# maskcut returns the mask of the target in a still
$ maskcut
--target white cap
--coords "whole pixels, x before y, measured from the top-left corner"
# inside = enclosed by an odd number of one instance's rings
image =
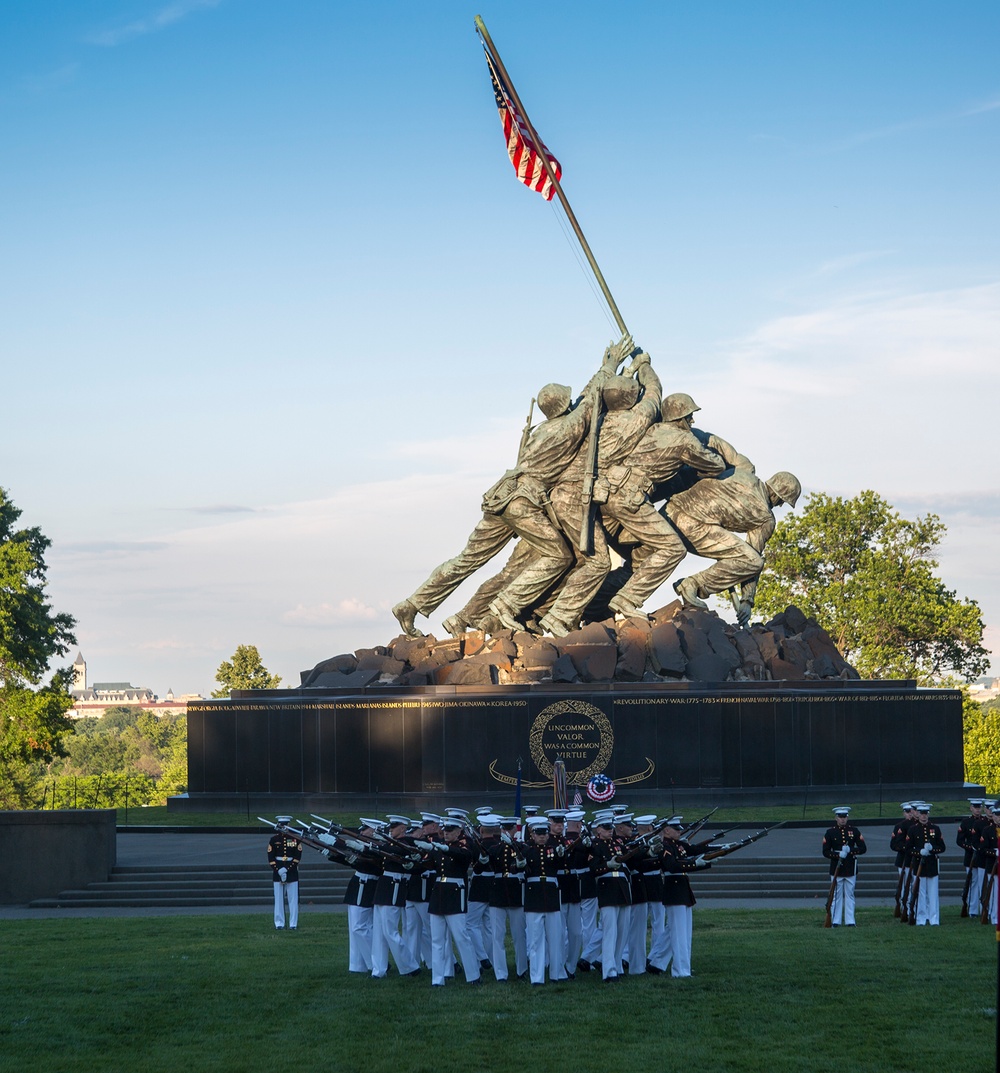
[[[409,817],[393,814],[387,816],[387,820],[391,826],[402,825],[409,827],[412,821]]]
[[[850,814],[851,808],[850,806],[838,806],[832,809],[835,815],[840,816],[846,816]]]
[[[634,817],[635,824],[643,826],[651,826],[655,824],[656,820],[655,814],[645,814]]]

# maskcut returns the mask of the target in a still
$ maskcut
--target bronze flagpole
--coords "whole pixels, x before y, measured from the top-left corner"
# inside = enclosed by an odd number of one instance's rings
[[[629,334],[623,318],[550,162],[547,151],[532,124],[481,17],[476,15],[475,27],[485,47],[490,61],[508,91],[521,119],[526,127],[554,190],[592,270],[610,310],[623,337]],[[599,392],[594,400],[591,426],[588,435],[587,469],[584,475],[582,492],[583,510],[578,546],[582,554],[591,554],[590,534],[592,494],[595,476],[600,400]]]
[[[627,327],[574,213],[556,176],[546,153],[542,148],[543,144],[532,124],[481,17],[477,15],[475,19],[475,27],[505,84],[538,152],[543,165],[599,285],[611,312],[623,336],[628,334]]]

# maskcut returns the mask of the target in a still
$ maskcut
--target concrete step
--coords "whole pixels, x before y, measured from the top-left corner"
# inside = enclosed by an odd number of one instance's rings
[[[32,908],[103,908],[269,906],[273,896],[272,880],[265,870],[256,865],[218,865],[208,869],[174,865],[149,867],[129,866],[115,868],[107,881],[89,884],[86,889],[61,891],[57,897],[33,901]],[[825,899],[830,880],[827,862],[820,858],[774,857],[740,858],[734,855],[693,876],[696,896],[703,902],[724,898],[752,900],[756,898]],[[302,901],[318,905],[341,905],[352,871],[337,865],[300,868]],[[871,855],[860,862],[858,892],[859,898],[893,900],[897,885],[897,874],[891,857]],[[960,858],[941,860],[940,897],[960,899],[966,878]]]

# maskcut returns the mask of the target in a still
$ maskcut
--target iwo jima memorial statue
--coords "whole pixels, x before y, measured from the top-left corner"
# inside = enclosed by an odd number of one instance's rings
[[[963,780],[961,698],[955,690],[918,690],[912,681],[860,681],[821,626],[792,607],[768,623],[752,623],[755,591],[778,506],[795,507],[800,481],[786,470],[762,480],[749,457],[720,436],[694,426],[697,403],[681,390],[667,393],[649,355],[634,344],[560,185],[561,167],[538,137],[482,21],[476,18],[508,147],[519,181],[562,205],[621,333],[577,398],[565,384],[545,384],[534,399],[543,419],[524,430],[514,466],[486,491],[467,544],[392,609],[403,632],[387,645],[332,657],[304,673],[299,688],[235,692],[230,699],[189,705],[189,795],[171,807],[230,807],[249,799],[269,810],[338,800],[362,806],[376,795],[403,808],[511,796],[514,787],[579,787],[604,800],[611,784],[628,785],[629,800],[677,795],[790,798],[851,788],[852,800],[917,785],[926,793],[957,791]],[[442,638],[422,633],[416,620],[429,616],[479,568],[512,547],[507,563],[444,623]],[[731,625],[705,604],[716,593],[731,601],[737,621]],[[669,582],[676,598],[649,615],[641,609]],[[689,552],[713,562],[694,574],[680,571]]]

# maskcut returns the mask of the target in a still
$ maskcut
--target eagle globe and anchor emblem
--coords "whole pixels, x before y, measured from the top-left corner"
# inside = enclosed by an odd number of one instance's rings
[[[520,781],[523,788],[542,788],[552,786],[555,760],[562,760],[566,769],[566,782],[570,785],[585,786],[592,779],[603,774],[611,758],[614,746],[614,734],[609,720],[602,710],[586,701],[570,699],[557,702],[546,707],[534,718],[529,734],[529,752],[536,769],[545,777],[544,781]],[[614,783],[620,786],[644,781],[654,772],[655,764],[646,756],[647,767],[644,771],[616,779]],[[492,777],[503,784],[517,785],[517,778],[498,770],[495,758],[488,768]]]

